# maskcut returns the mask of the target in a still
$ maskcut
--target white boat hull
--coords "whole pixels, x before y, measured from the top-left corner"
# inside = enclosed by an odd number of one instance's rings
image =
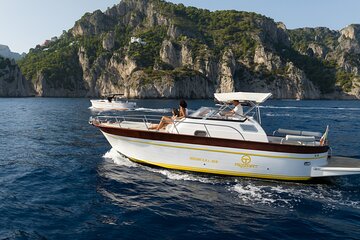
[[[92,107],[96,109],[109,110],[125,110],[132,109],[136,107],[136,103],[134,102],[118,101],[114,101],[110,102],[106,100],[90,100],[92,104]]]
[[[310,154],[288,153],[232,148],[221,147],[163,141],[152,140],[121,136],[110,134],[102,131],[104,135],[114,149],[127,157],[131,160],[142,163],[171,169],[191,171],[227,175],[274,179],[287,180],[308,180],[312,178],[312,168],[315,166],[322,166],[327,165],[328,152],[316,154]]]

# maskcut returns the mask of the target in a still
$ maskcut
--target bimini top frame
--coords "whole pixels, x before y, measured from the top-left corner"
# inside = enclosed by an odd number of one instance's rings
[[[255,109],[255,113],[257,117],[257,121],[261,124],[261,116],[260,112],[259,105],[264,102],[272,96],[272,94],[270,93],[263,93],[241,92],[234,92],[232,93],[215,93],[214,96],[217,101],[220,102],[220,107],[218,111],[213,114],[217,114],[222,112],[229,107],[231,101],[237,100],[244,105],[249,106],[249,109],[244,113],[242,117],[246,117],[249,113]],[[207,117],[211,117],[213,116],[209,116]]]
[[[272,96],[272,94],[270,93],[263,93],[243,92],[234,92],[232,93],[215,93],[214,96],[217,101],[225,103],[225,102],[229,102],[234,100],[238,100],[240,102],[253,102],[257,104],[260,104],[264,102]]]

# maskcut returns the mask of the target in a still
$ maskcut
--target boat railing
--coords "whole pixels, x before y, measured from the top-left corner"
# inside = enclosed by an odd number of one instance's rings
[[[91,124],[97,123],[98,124],[108,124],[115,125],[121,128],[130,128],[124,123],[133,122],[138,122],[144,124],[145,129],[149,130],[152,125],[160,122],[162,116],[158,115],[124,115],[122,116],[100,116],[90,117],[89,122]],[[212,135],[209,129],[211,127],[218,127],[227,128],[239,134],[244,141],[245,139],[242,133],[237,129],[231,126],[220,124],[207,123],[183,121],[184,119],[175,120],[171,119],[166,121],[168,125],[172,125],[177,134],[181,134],[180,133],[177,127],[179,123],[184,124],[200,125],[204,127],[206,134],[200,135],[198,136],[204,136],[211,137]]]
[[[99,123],[118,124],[120,128],[122,123],[126,121],[141,122],[148,128],[149,124],[151,124],[156,121],[160,121],[161,120],[161,116],[157,115],[129,115],[117,116],[113,116],[109,115],[107,116],[103,115],[105,116],[100,116],[90,117],[89,123],[95,122]]]

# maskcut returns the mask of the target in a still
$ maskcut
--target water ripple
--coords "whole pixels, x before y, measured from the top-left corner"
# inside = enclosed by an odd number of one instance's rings
[[[0,100],[0,112],[3,121],[0,127],[0,137],[3,141],[0,145],[0,239],[187,239],[236,239],[240,237],[244,239],[288,239],[299,238],[310,239],[317,235],[327,239],[358,239],[360,223],[360,177],[355,176],[332,179],[319,183],[296,183],[243,178],[214,176],[147,167],[132,162],[112,149],[99,131],[87,123],[89,116],[99,114],[88,109],[91,103],[86,99],[56,99],[32,98],[4,99]],[[262,109],[264,127],[269,133],[280,127],[314,131],[320,131],[330,124],[330,135],[334,154],[359,157],[360,113],[357,101],[270,101]],[[178,100],[137,100],[138,110],[120,112],[107,112],[107,114],[168,114],[173,107],[178,105]],[[213,102],[205,100],[189,101],[189,107],[194,110],[201,106],[213,106]]]

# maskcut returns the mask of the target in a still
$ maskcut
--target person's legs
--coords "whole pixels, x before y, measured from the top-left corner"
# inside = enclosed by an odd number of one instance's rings
[[[153,124],[147,129],[151,130],[158,129],[156,128],[160,125],[158,124]]]
[[[159,130],[167,125],[171,122],[171,118],[166,116],[163,116],[159,124],[156,129]]]
[[[166,125],[170,123],[171,119],[171,117],[165,116],[163,116],[160,121],[159,124],[154,124],[150,127],[149,128],[150,130],[154,130],[154,129],[158,130],[166,126]]]

